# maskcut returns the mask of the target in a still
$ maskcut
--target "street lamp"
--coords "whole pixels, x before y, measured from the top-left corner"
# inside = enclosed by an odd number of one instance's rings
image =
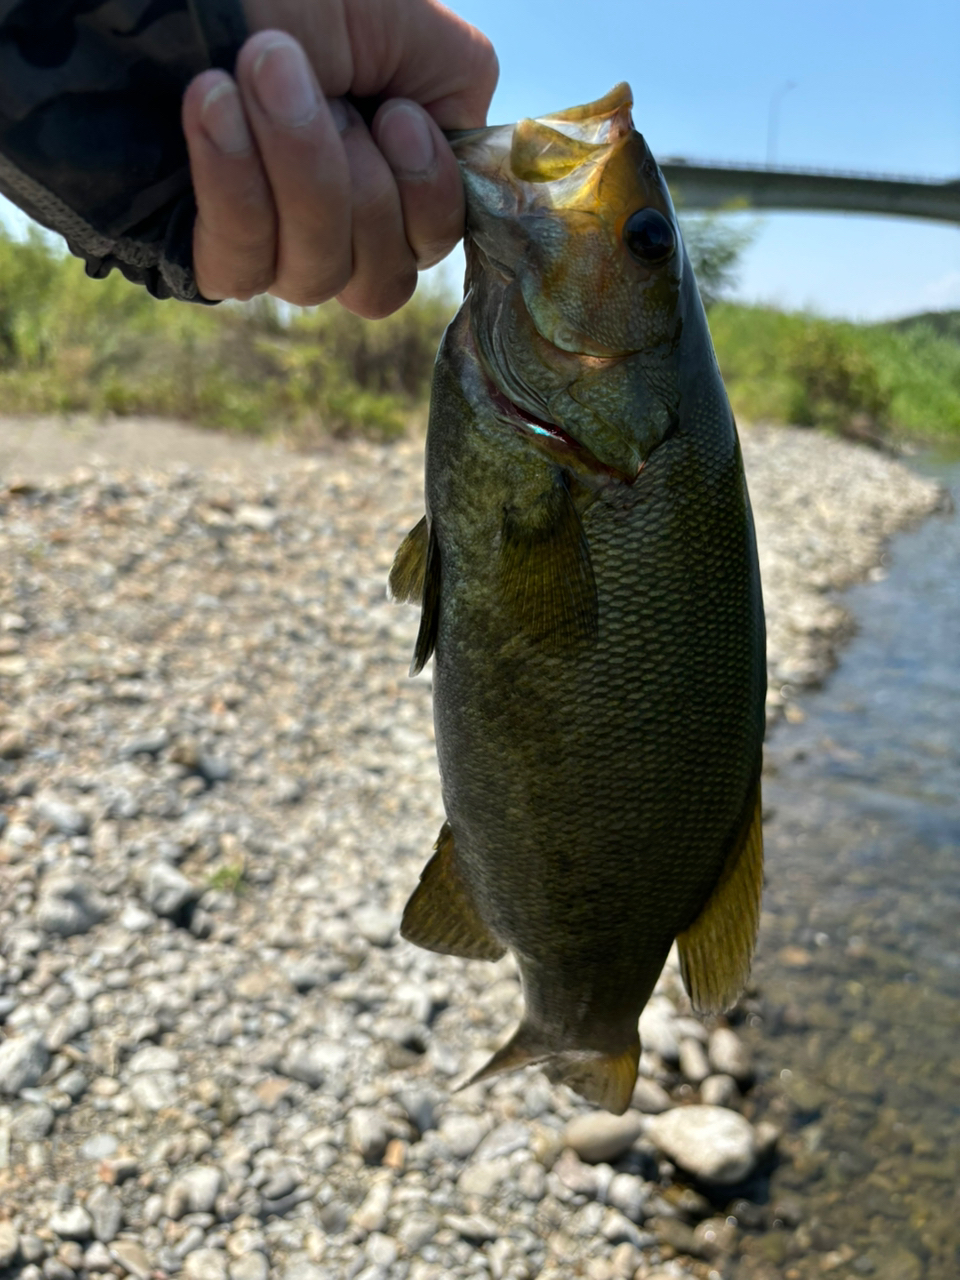
[[[774,92],[770,100],[768,115],[767,157],[767,165],[772,166],[775,162],[776,147],[779,124],[779,111],[781,102],[788,92],[797,87],[795,82],[789,81]]]

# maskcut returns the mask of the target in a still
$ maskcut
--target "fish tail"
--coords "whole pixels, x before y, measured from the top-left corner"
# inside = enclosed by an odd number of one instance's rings
[[[460,1087],[464,1088],[501,1072],[529,1065],[539,1065],[552,1082],[565,1084],[590,1102],[614,1114],[622,1114],[630,1103],[636,1079],[640,1052],[639,1037],[635,1030],[632,1038],[620,1052],[609,1052],[593,1049],[561,1049],[534,1023],[524,1020],[509,1041],[491,1057],[489,1061]]]

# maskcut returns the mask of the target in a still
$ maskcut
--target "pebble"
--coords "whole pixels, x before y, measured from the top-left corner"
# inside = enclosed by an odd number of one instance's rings
[[[377,1164],[382,1159],[390,1137],[389,1127],[383,1116],[375,1110],[366,1108],[356,1108],[351,1113],[349,1119],[349,1138],[351,1146],[359,1153],[367,1164]]]
[[[122,1203],[119,1197],[103,1184],[98,1184],[90,1193],[85,1202],[85,1207],[91,1218],[93,1226],[93,1234],[97,1241],[108,1244],[114,1240],[122,1225],[124,1216]]]
[[[239,1258],[231,1260],[228,1265],[229,1280],[268,1280],[269,1274],[269,1262],[262,1252],[251,1252]]]
[[[37,906],[37,920],[41,927],[48,932],[66,937],[87,932],[108,916],[109,907],[105,899],[88,880],[76,874],[60,873],[48,878],[45,882]]]
[[[615,1160],[628,1150],[644,1130],[644,1119],[636,1112],[628,1111],[619,1117],[602,1111],[591,1112],[579,1116],[569,1122],[564,1131],[564,1141],[581,1159],[590,1163],[609,1162]]]
[[[673,1194],[673,1157],[617,1128],[619,1151],[564,1147],[567,1125],[599,1115],[534,1069],[452,1092],[486,1042],[499,1041],[520,1010],[515,965],[464,962],[420,951],[398,938],[397,921],[442,819],[432,735],[429,677],[404,680],[418,617],[385,603],[383,585],[394,547],[422,510],[422,445],[413,439],[386,447],[360,440],[239,476],[137,467],[123,474],[96,468],[26,499],[5,497],[0,532],[0,594],[30,616],[21,675],[0,671],[0,734],[19,734],[0,771],[0,1186],[0,1249],[16,1237],[24,1280],[81,1280],[86,1274],[225,1276],[230,1280],[506,1280],[627,1279],[631,1271],[655,1269],[651,1220],[678,1220],[701,1258],[735,1228]],[[799,658],[802,681],[824,670],[842,620],[823,588],[861,563],[907,507],[929,510],[929,490],[899,470],[796,432],[744,439],[764,548],[774,714],[786,668]],[[775,1077],[758,1090],[715,1055],[716,1034],[689,1016],[672,960],[644,1016],[642,1070],[628,1117],[599,1120],[642,1127],[691,1110],[694,1044],[707,1048],[710,1072],[699,1084],[700,1103],[749,1109],[758,1153],[773,1140]],[[80,1241],[50,1234],[51,1218],[83,1208],[92,1234]],[[824,457],[840,457],[841,495],[824,505]],[[784,1163],[794,1158],[792,1127],[782,1141]],[[692,1264],[680,1258],[669,1265],[675,1280]]]
[[[49,1064],[49,1053],[43,1041],[43,1036],[36,1032],[28,1032],[11,1038],[0,1044],[0,1094],[15,1095],[25,1088],[36,1085]]]
[[[689,1172],[707,1181],[725,1185],[741,1181],[752,1171],[757,1157],[756,1137],[752,1125],[737,1112],[717,1106],[692,1105],[679,1108],[651,1118],[647,1125],[647,1135],[667,1157]]]
[[[183,1258],[183,1271],[188,1280],[227,1280],[229,1257],[223,1250],[212,1248],[200,1248],[188,1252]]]
[[[199,891],[180,871],[165,861],[160,860],[152,863],[147,869],[143,884],[142,894],[144,902],[159,916],[173,919],[189,904],[199,896]]]
[[[696,1085],[700,1084],[710,1073],[710,1068],[704,1048],[698,1040],[688,1037],[680,1041],[678,1054],[680,1071],[687,1080]]]
[[[49,1218],[49,1228],[63,1238],[78,1241],[90,1239],[93,1233],[93,1224],[90,1214],[81,1206],[76,1205],[56,1212]]]
[[[18,1232],[10,1221],[0,1221],[0,1268],[9,1267],[15,1260],[20,1250],[20,1237]]]
[[[702,1081],[700,1088],[700,1099],[705,1104],[728,1108],[732,1107],[739,1096],[739,1090],[733,1077],[726,1075],[711,1075]]]
[[[709,1042],[709,1056],[710,1064],[715,1073],[729,1076],[739,1083],[744,1084],[750,1081],[753,1075],[753,1068],[748,1051],[734,1030],[727,1028],[717,1028],[712,1032]]]
[[[670,1096],[664,1088],[655,1081],[643,1076],[638,1076],[634,1089],[631,1102],[631,1106],[634,1110],[648,1114],[658,1114],[669,1109],[673,1104]]]

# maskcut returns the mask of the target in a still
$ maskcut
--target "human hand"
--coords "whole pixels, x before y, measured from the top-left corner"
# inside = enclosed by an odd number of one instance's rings
[[[497,77],[496,55],[484,36],[434,0],[244,0],[248,24],[253,33],[239,53],[234,78],[219,70],[204,71],[186,90],[183,118],[198,209],[194,238],[194,264],[199,291],[208,299],[248,298],[265,291],[297,305],[313,305],[335,296],[349,309],[367,317],[383,317],[401,306],[415,290],[417,271],[444,258],[463,233],[463,191],[456,160],[440,130],[482,126]],[[381,101],[369,129],[343,95]]]

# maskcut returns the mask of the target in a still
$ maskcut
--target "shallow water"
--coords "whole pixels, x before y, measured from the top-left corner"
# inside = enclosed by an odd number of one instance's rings
[[[765,800],[772,813],[766,829],[768,878],[756,978],[762,997],[746,1031],[769,1073],[760,1093],[785,1132],[765,1209],[746,1238],[737,1274],[748,1277],[872,1276],[878,1280],[952,1280],[960,1274],[960,935],[960,516],[935,517],[891,544],[885,578],[856,588],[844,597],[860,628],[825,687],[792,703],[798,723],[779,726],[769,746]],[[960,507],[960,456],[918,458],[916,467],[947,485]]]

